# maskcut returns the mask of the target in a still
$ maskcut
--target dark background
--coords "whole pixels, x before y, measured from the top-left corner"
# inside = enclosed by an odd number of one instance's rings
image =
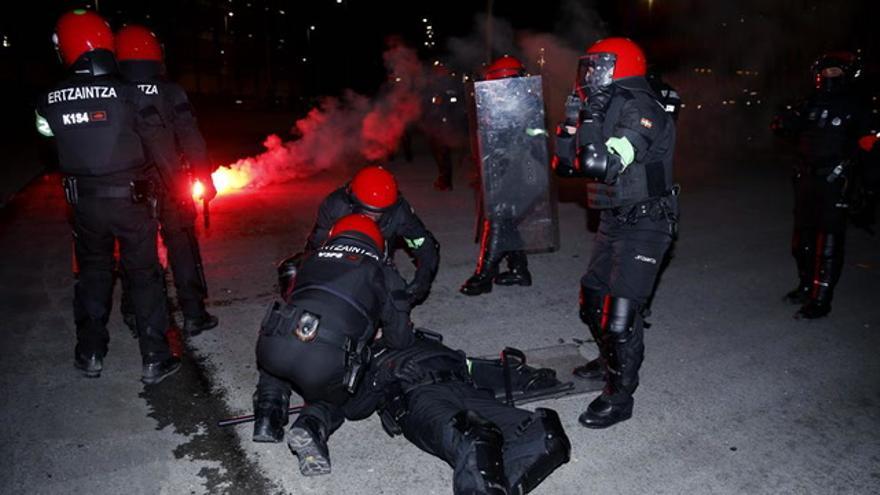
[[[382,57],[388,35],[400,35],[425,61],[443,60],[461,72],[479,72],[479,67],[462,67],[460,60],[484,60],[506,53],[516,54],[521,37],[545,32],[575,54],[603,35],[628,35],[644,46],[650,61],[682,92],[688,114],[700,105],[701,113],[685,117],[682,126],[725,120],[736,126],[753,125],[737,119],[744,110],[763,109],[760,119],[775,105],[809,90],[811,61],[824,50],[845,48],[861,53],[867,81],[873,76],[878,43],[875,25],[880,17],[878,2],[862,1],[781,0],[722,2],[707,0],[634,0],[604,1],[546,0],[541,2],[448,0],[441,2],[342,0],[228,0],[126,1],[122,0],[42,1],[8,3],[0,22],[0,96],[7,125],[2,138],[8,168],[41,152],[41,162],[50,163],[54,153],[46,152],[33,129],[33,99],[64,74],[51,42],[55,21],[65,11],[83,7],[97,10],[117,29],[129,21],[152,27],[164,44],[169,75],[188,90],[202,116],[212,119],[236,112],[260,112],[249,126],[247,115],[235,119],[245,124],[233,129],[204,129],[209,140],[220,144],[233,137],[252,144],[255,151],[267,132],[285,130],[323,96],[339,94],[348,88],[365,95],[374,94],[386,78]],[[491,9],[494,52],[485,49],[487,9]],[[548,111],[552,115],[559,102],[547,101]],[[457,50],[480,51],[479,55],[453,53]]]

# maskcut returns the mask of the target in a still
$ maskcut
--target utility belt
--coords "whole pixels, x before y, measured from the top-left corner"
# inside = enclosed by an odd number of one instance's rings
[[[139,179],[133,180],[126,186],[95,185],[84,182],[74,176],[67,176],[62,179],[62,183],[67,203],[73,206],[79,203],[79,198],[124,199],[130,199],[133,204],[149,204],[152,215],[155,219],[157,212],[158,196],[154,182],[148,179]]]
[[[673,236],[677,236],[677,228],[679,219],[677,202],[669,199],[677,197],[680,193],[680,186],[677,184],[662,194],[637,203],[608,209],[620,224],[635,224],[640,220],[647,217],[655,221],[665,219],[670,225],[670,229]]]
[[[269,308],[261,324],[261,334],[268,337],[275,337],[292,336],[304,343],[322,342],[341,349],[344,353],[344,364],[345,370],[343,382],[350,394],[354,392],[361,376],[371,360],[371,350],[367,344],[367,336],[360,339],[355,339],[335,329],[326,329],[321,327],[321,316],[306,309],[291,303],[283,303],[276,301]]]

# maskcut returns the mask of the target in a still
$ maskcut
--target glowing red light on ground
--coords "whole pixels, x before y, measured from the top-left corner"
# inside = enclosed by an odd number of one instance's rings
[[[197,200],[197,201],[201,199],[203,195],[205,190],[204,186],[200,181],[196,180],[192,186],[192,193],[193,199]]]

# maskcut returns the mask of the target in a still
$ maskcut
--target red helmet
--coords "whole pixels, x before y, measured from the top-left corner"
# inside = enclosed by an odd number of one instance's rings
[[[62,15],[57,22],[53,40],[64,64],[69,66],[75,63],[79,57],[88,52],[100,49],[114,52],[114,39],[112,31],[109,25],[99,14],[83,9],[77,9]]]
[[[351,214],[341,218],[335,222],[328,235],[328,240],[334,239],[345,234],[354,235],[360,237],[366,236],[374,245],[380,253],[384,251],[384,238],[377,224],[369,217],[363,214]]]
[[[116,35],[116,53],[118,61],[125,61],[134,60],[163,62],[163,53],[162,48],[155,34],[147,28],[137,25],[128,25],[119,30]]]
[[[628,38],[615,37],[601,40],[592,45],[587,51],[587,54],[610,53],[616,56],[613,78],[615,80],[627,77],[642,76],[646,75],[646,59],[643,51],[638,45]]]
[[[511,77],[520,77],[526,75],[526,70],[522,63],[515,57],[504,55],[493,62],[485,69],[484,76],[484,80],[493,80]]]
[[[580,58],[576,87],[583,97],[584,90],[591,90],[609,85],[614,81],[628,77],[645,76],[647,65],[644,53],[638,45],[628,38],[614,37],[598,41],[588,48],[585,55]]]
[[[362,169],[355,175],[350,184],[350,191],[354,199],[362,206],[372,211],[381,211],[395,204],[398,199],[398,187],[395,178],[390,172],[379,166],[369,166]]]

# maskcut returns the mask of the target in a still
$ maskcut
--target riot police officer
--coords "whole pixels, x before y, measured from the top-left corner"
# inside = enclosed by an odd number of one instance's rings
[[[453,189],[453,156],[463,148],[466,138],[463,131],[466,127],[466,116],[461,84],[444,64],[436,61],[431,68],[427,85],[424,90],[423,111],[419,126],[425,136],[437,166],[438,175],[432,186],[439,191],[448,191]]]
[[[581,424],[590,428],[604,428],[631,417],[634,392],[638,384],[638,371],[643,359],[643,314],[665,255],[672,242],[677,215],[677,198],[672,176],[675,129],[671,116],[665,112],[645,78],[646,66],[644,54],[637,44],[626,38],[608,38],[594,43],[580,60],[575,94],[566,102],[566,120],[558,127],[555,163],[556,172],[563,177],[588,177],[588,207],[600,210],[600,222],[587,272],[581,280],[580,315],[596,340],[604,366],[605,388],[580,417]]]
[[[393,259],[394,249],[402,247],[414,261],[416,269],[413,280],[407,284],[406,291],[412,305],[423,302],[427,297],[439,265],[439,244],[398,190],[397,182],[391,173],[379,166],[368,166],[360,170],[349,183],[330,193],[320,205],[314,227],[307,240],[305,248],[306,253],[317,250],[324,242],[331,227],[339,218],[352,213],[362,213],[376,221],[389,245],[389,258]]]
[[[125,79],[137,85],[146,98],[158,109],[163,119],[173,131],[177,145],[188,166],[179,161],[173,169],[155,168],[155,180],[160,185],[157,208],[162,237],[167,248],[179,302],[184,318],[184,332],[192,336],[217,326],[219,320],[205,310],[207,288],[194,224],[196,212],[190,188],[190,176],[205,187],[203,201],[209,201],[217,195],[211,176],[212,168],[207,154],[205,142],[199,130],[192,107],[183,88],[164,78],[163,50],[155,34],[143,26],[129,25],[117,31],[116,49],[121,73]]]
[[[859,72],[856,57],[849,52],[834,52],[822,56],[813,65],[812,72],[815,82],[815,91],[806,100],[775,119],[771,127],[779,134],[792,138],[797,142],[799,161],[793,172],[795,198],[792,252],[798,270],[799,285],[783,297],[788,302],[801,306],[794,318],[813,319],[825,316],[830,312],[833,293],[840,276],[843,265],[848,206],[847,187],[855,166],[860,138],[864,137],[869,127],[869,114],[859,100],[853,85]]]
[[[335,222],[323,246],[305,256],[290,283],[291,288],[284,303],[274,303],[264,321],[256,350],[260,381],[254,397],[255,417],[254,440],[260,442],[278,442],[282,439],[291,386],[308,404],[291,427],[287,437],[289,447],[298,456],[301,473],[307,476],[330,473],[330,460],[326,443],[328,436],[342,424],[344,417],[341,407],[355,389],[370,357],[369,345],[379,329],[390,346],[397,348],[410,345],[412,337],[408,302],[402,280],[385,260],[385,241],[376,223],[364,214],[350,214]]]
[[[480,201],[480,253],[475,271],[460,288],[461,293],[470,296],[479,295],[490,292],[494,284],[509,286],[515,285],[530,286],[532,282],[527,256],[522,246],[522,240],[516,225],[517,220],[510,205],[497,205],[494,212],[485,211],[484,201]],[[490,81],[507,78],[522,77],[527,75],[526,69],[520,61],[514,57],[505,55],[486,67],[484,80]],[[504,249],[501,245],[504,236],[514,239],[506,243],[508,248],[512,245],[517,245],[516,249]],[[506,258],[508,271],[499,273],[499,265]],[[484,190],[486,186],[486,178],[482,177]],[[525,129],[518,129],[520,133],[525,134]]]
[[[517,494],[530,492],[557,468],[570,460],[570,443],[555,410],[539,408],[532,412],[499,402],[490,390],[478,386],[469,372],[469,365],[464,353],[444,346],[437,335],[418,331],[412,345],[401,349],[388,348],[381,341],[374,346],[374,358],[357,393],[344,406],[346,417],[353,420],[365,418],[378,410],[384,429],[392,436],[402,433],[408,440],[421,449],[444,460],[454,469],[453,492],[457,494]]]
[[[37,112],[37,128],[43,135],[55,135],[66,197],[73,210],[73,230],[79,274],[75,289],[74,309],[77,331],[74,365],[88,377],[98,377],[102,373],[109,337],[106,326],[109,316],[114,274],[114,241],[119,240],[122,266],[128,275],[143,365],[142,382],[149,384],[157,383],[178,370],[181,362],[170,354],[164,335],[168,323],[163,281],[158,261],[156,241],[157,226],[149,205],[153,199],[145,152],[160,166],[173,166],[173,137],[165,127],[158,111],[137,89],[118,78],[113,35],[108,24],[97,14],[84,10],[75,10],[62,16],[57,23],[54,39],[58,53],[71,75],[40,99]]]

